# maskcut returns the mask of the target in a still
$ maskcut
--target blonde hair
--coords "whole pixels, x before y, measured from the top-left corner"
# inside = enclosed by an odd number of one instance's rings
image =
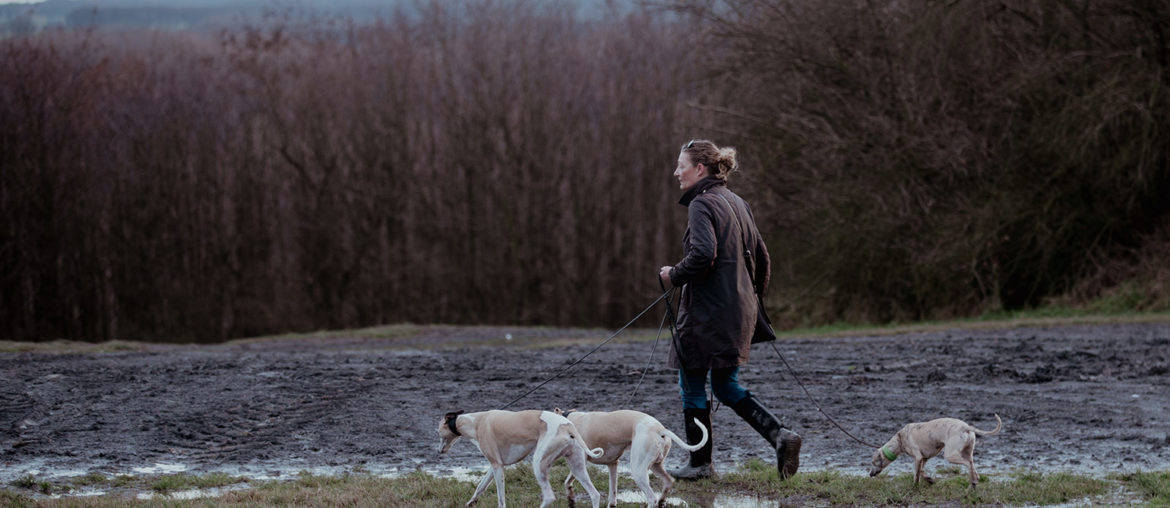
[[[719,147],[709,140],[696,139],[689,142],[682,147],[681,151],[686,153],[694,165],[702,164],[707,170],[709,175],[726,181],[730,174],[738,170],[738,163],[736,159],[736,150],[731,147]]]

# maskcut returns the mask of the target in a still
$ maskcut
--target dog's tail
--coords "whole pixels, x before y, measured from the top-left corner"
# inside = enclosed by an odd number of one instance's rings
[[[1002,421],[998,415],[999,414],[994,414],[997,421],[997,425],[995,429],[990,431],[986,431],[982,430],[972,427],[973,432],[979,435],[992,435],[997,433],[1001,430],[1003,426]]]
[[[574,428],[574,432],[570,433],[572,438],[584,451],[590,458],[601,458],[604,454],[604,450],[599,447],[590,449],[587,444],[580,435]]]
[[[674,433],[668,429],[664,429],[664,433],[683,449],[690,452],[696,451],[703,447],[707,442],[709,437],[708,430],[698,419],[694,419],[702,433],[702,437],[698,443],[691,445]]]

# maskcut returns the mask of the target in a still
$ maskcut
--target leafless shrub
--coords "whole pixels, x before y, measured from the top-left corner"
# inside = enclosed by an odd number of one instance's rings
[[[781,234],[774,238],[782,261],[777,277],[790,322],[906,320],[967,314],[986,308],[1031,306],[1070,287],[1098,247],[1131,244],[1169,210],[1161,196],[1167,188],[1166,133],[1158,127],[1167,121],[1166,6],[1155,2],[876,2],[757,0],[683,1],[674,5],[701,18],[711,30],[713,55],[725,61],[723,115],[759,159],[758,198],[772,202],[762,219]]]
[[[0,82],[0,163],[3,167],[3,320],[8,336],[24,338],[211,340],[262,333],[407,321],[567,325],[621,322],[657,293],[656,266],[676,256],[680,225],[669,178],[677,125],[686,114],[681,48],[673,44],[674,27],[641,11],[615,11],[605,20],[580,19],[544,2],[433,2],[365,25],[339,20],[268,19],[248,29],[222,33],[217,40],[177,33],[126,34],[55,32],[3,40]]]

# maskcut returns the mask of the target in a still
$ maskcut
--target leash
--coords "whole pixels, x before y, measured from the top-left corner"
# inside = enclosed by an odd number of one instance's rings
[[[665,326],[667,317],[665,313],[658,329],[654,343],[653,343],[651,352],[645,366],[642,371],[638,381],[635,386],[630,395],[627,399],[623,407],[631,407],[631,404],[644,379],[653,360],[657,345],[661,337],[662,330]]]
[[[880,447],[868,443],[855,436],[844,428],[839,424],[821,408],[819,404],[813,397],[799,377],[779,351],[774,341],[770,341],[769,343],[788,371],[800,387],[806,396],[817,410],[831,423],[846,435],[861,445],[876,449]],[[667,297],[668,306],[667,310],[671,323],[671,330],[676,352],[679,351],[677,339],[675,332],[675,320],[669,297]],[[714,414],[715,409],[709,395],[709,402],[708,406]],[[682,375],[680,370],[680,375],[682,382],[686,383],[686,377]],[[659,278],[660,288],[665,286]],[[678,362],[682,365],[681,355]]]
[[[818,411],[831,423],[853,440],[862,445],[871,448],[877,449],[879,447],[866,442],[858,438],[849,432],[840,425],[822,409],[817,401],[812,396],[799,377],[788,363],[784,357],[779,351],[775,344],[775,341],[771,341],[770,344],[775,352],[787,369],[790,374],[796,381],[806,396]]]
[[[561,376],[580,363],[586,358],[598,350],[635,322],[664,299],[668,298],[670,291],[666,291],[632,319],[591,350],[568,366],[556,374],[530,389],[500,408],[501,409],[506,409],[548,383]]]
[[[661,277],[657,277],[660,287],[666,292],[667,312],[665,317],[669,317],[672,345],[676,355],[676,359],[679,365],[679,375],[680,383],[688,392],[692,389],[685,373],[685,364],[677,334],[677,324],[673,309],[673,304],[670,299],[669,294],[673,292],[674,288],[666,290],[665,285]],[[713,414],[715,409],[712,404],[712,398],[709,392],[707,396],[708,402],[708,407]],[[704,381],[704,388],[706,391],[706,384]]]

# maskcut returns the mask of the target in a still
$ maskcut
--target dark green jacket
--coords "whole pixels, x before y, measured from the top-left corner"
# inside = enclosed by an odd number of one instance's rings
[[[672,285],[682,287],[678,313],[677,334],[678,350],[673,343],[668,361],[671,368],[706,369],[740,366],[747,363],[758,310],[756,292],[763,296],[770,278],[770,258],[765,244],[757,228],[749,206],[742,198],[727,189],[725,181],[709,177],[698,182],[684,194],[679,203],[688,207],[688,226],[683,238],[684,258],[669,271]]]

